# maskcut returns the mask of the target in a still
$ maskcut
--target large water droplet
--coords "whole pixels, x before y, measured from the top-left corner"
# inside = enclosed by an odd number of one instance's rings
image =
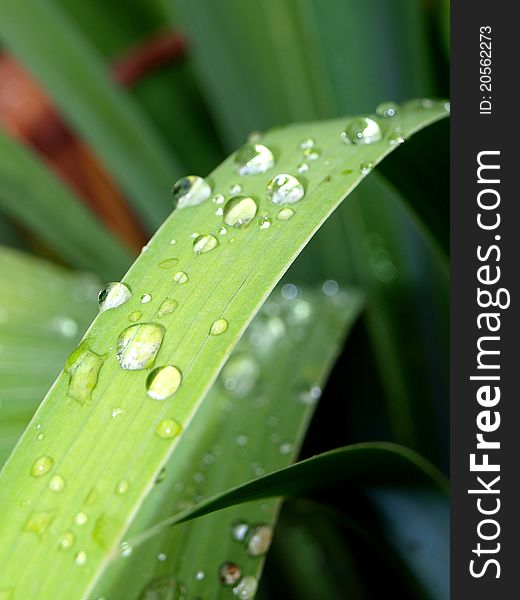
[[[246,196],[236,196],[228,201],[225,206],[224,209],[223,219],[225,224],[234,227],[239,228],[247,226],[255,216],[257,211],[257,205],[253,198]]]
[[[23,531],[29,533],[34,533],[38,535],[42,535],[47,529],[55,516],[55,512],[46,510],[47,511],[36,511],[31,513],[26,521],[23,526]]]
[[[382,131],[377,121],[368,117],[360,117],[352,120],[341,134],[344,142],[348,144],[368,144],[377,142],[382,139]]]
[[[391,102],[383,102],[378,105],[376,109],[376,114],[381,117],[386,118],[391,118],[397,116],[399,113],[399,107],[397,103]]]
[[[156,400],[163,400],[174,394],[178,389],[181,383],[182,375],[177,367],[169,365],[168,366],[158,367],[152,370],[148,376],[146,382],[147,395]]]
[[[253,599],[256,593],[258,586],[258,581],[254,576],[248,575],[242,578],[238,585],[233,588],[233,594],[237,597],[242,600],[249,600]]]
[[[266,554],[270,546],[272,540],[273,534],[272,528],[268,525],[262,525],[264,524],[251,527],[248,532],[245,541],[246,549],[250,555],[256,557]]]
[[[53,467],[54,461],[51,457],[44,455],[37,458],[34,462],[31,468],[31,475],[35,477],[39,477],[44,475],[48,473]]]
[[[117,358],[122,368],[129,370],[135,370],[148,369],[154,366],[155,359],[161,346],[165,331],[164,326],[154,323],[140,323],[131,326],[123,330],[119,336],[117,343]]]
[[[164,439],[170,439],[175,437],[179,435],[182,431],[182,427],[179,423],[172,419],[164,419],[156,426],[155,431],[158,436]]]
[[[228,323],[226,319],[221,318],[216,320],[212,323],[209,334],[215,336],[219,335],[225,332],[228,328]]]
[[[211,194],[211,186],[201,177],[192,175],[180,179],[172,186],[172,193],[174,206],[178,208],[183,208],[200,204],[209,198]]]
[[[174,274],[173,278],[174,282],[181,284],[184,284],[188,282],[189,278],[187,274],[184,272],[180,271]]]
[[[52,476],[49,482],[48,488],[52,491],[58,493],[62,491],[65,487],[66,483],[64,478],[61,475],[57,474],[53,476]]]
[[[132,297],[132,292],[130,288],[127,284],[119,282],[111,282],[98,294],[98,301],[100,312],[103,312],[110,309],[115,308],[123,304]]]
[[[69,376],[67,395],[83,405],[91,403],[92,393],[97,384],[99,372],[107,355],[99,355],[89,349],[90,343],[90,339],[85,339],[69,356],[65,364],[64,370]]]
[[[218,241],[213,235],[209,234],[202,234],[195,238],[193,242],[193,252],[196,254],[201,254],[206,253],[217,247]]]
[[[178,302],[174,299],[166,298],[161,304],[157,314],[159,318],[161,318],[169,314],[170,314],[176,310],[178,306]]]
[[[228,586],[233,585],[239,581],[241,577],[241,570],[239,566],[234,563],[230,562],[225,562],[220,566],[219,571],[219,578],[222,584]]]
[[[269,148],[261,144],[245,144],[235,155],[234,161],[236,170],[240,175],[251,175],[263,173],[274,166],[274,156]]]
[[[275,176],[267,185],[267,196],[270,201],[278,205],[292,204],[301,201],[304,196],[305,191],[303,186],[298,179],[288,174],[281,173]]]

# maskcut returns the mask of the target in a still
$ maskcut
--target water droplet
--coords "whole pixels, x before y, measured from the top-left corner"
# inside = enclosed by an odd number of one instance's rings
[[[92,393],[97,384],[99,372],[107,355],[99,355],[89,349],[90,341],[87,337],[69,356],[65,364],[64,370],[69,376],[67,395],[83,405],[91,403]]]
[[[399,108],[398,104],[391,102],[383,102],[378,105],[376,109],[376,114],[381,117],[386,118],[391,118],[397,116],[399,113]]]
[[[178,258],[169,258],[160,262],[159,265],[160,268],[166,270],[171,269],[178,264],[179,260]]]
[[[58,544],[58,548],[62,550],[68,550],[73,545],[75,541],[75,537],[73,533],[70,531],[66,531],[60,536]]]
[[[118,482],[115,489],[116,494],[121,495],[125,495],[129,488],[129,483],[126,479]]]
[[[368,144],[380,141],[382,137],[382,132],[378,123],[373,119],[366,117],[359,117],[351,121],[341,135],[344,142],[348,144]]]
[[[88,522],[88,516],[85,512],[80,512],[76,514],[75,518],[75,522],[78,526],[82,526]]]
[[[443,107],[446,112],[450,113],[451,109],[451,106],[449,101],[445,102],[442,102]]]
[[[181,383],[182,377],[181,372],[174,366],[169,365],[167,366],[157,367],[150,372],[146,380],[146,385],[147,395],[152,398],[158,400],[163,400],[174,394],[178,389]]]
[[[234,563],[230,562],[225,562],[220,566],[219,571],[219,578],[222,584],[229,586],[233,585],[239,581],[241,577],[241,570],[239,566]]]
[[[253,576],[247,575],[249,576],[244,576],[238,584],[238,585],[233,588],[233,594],[237,597],[242,600],[249,600],[253,599],[256,593],[258,587],[258,583],[257,579]]]
[[[74,559],[76,564],[80,566],[83,566],[87,561],[87,554],[83,549],[76,554]]]
[[[140,253],[144,253],[148,251],[149,247],[148,245],[144,245],[141,249]]]
[[[360,163],[360,169],[362,174],[365,175],[369,173],[373,168],[374,164],[370,161],[364,161]]]
[[[170,314],[176,310],[178,306],[178,301],[168,298],[166,298],[161,304],[158,311],[157,316],[160,318]]]
[[[155,359],[161,346],[165,331],[164,326],[154,323],[140,323],[131,326],[123,330],[119,336],[117,343],[117,358],[122,368],[128,370],[137,370],[148,369],[154,366]]]
[[[134,311],[128,315],[130,316],[128,317],[131,322],[135,322],[139,320],[140,319],[142,315],[141,311]]]
[[[313,161],[318,160],[321,155],[321,151],[319,149],[313,148],[308,148],[310,149],[305,149],[303,153],[304,159],[308,160],[309,161]]]
[[[195,575],[195,579],[198,581],[200,581],[204,580],[205,576],[205,573],[202,571],[198,571]]]
[[[258,223],[259,229],[263,230],[268,229],[269,229],[272,223],[272,218],[268,215],[263,215],[259,217]]]
[[[225,387],[233,396],[241,397],[252,391],[257,382],[260,373],[260,369],[256,361],[251,357],[247,355],[237,355],[231,357],[227,362],[221,372],[221,377]]]
[[[175,437],[179,435],[182,430],[182,426],[173,419],[164,419],[156,426],[155,431],[158,436],[165,439],[170,439]]]
[[[225,202],[225,198],[223,194],[217,194],[212,200],[214,204],[221,205]]]
[[[175,274],[173,278],[174,282],[181,284],[183,284],[187,283],[189,279],[187,274],[184,272],[180,271],[176,273]]]
[[[227,202],[224,208],[224,214],[223,216],[225,224],[236,228],[239,228],[247,226],[257,213],[257,205],[253,198],[245,196],[236,196]]]
[[[141,303],[145,304],[150,302],[152,299],[152,295],[148,293],[144,293],[141,297]]]
[[[175,239],[171,239],[170,242],[171,245],[175,245],[177,242],[177,240]]]
[[[218,207],[215,211],[214,215],[215,214],[217,216],[223,216],[223,212],[224,212],[222,207]]]
[[[307,150],[313,148],[315,144],[315,140],[312,138],[307,138],[301,142],[299,146],[301,150]]]
[[[111,282],[98,294],[98,303],[100,312],[115,308],[127,302],[132,296],[132,292],[130,288],[127,284],[119,282]]]
[[[49,526],[55,515],[55,511],[35,511],[30,514],[23,526],[23,531],[27,533],[34,533],[38,535],[43,535]]]
[[[158,561],[163,562],[167,559],[167,555],[164,553],[159,553],[157,557]]]
[[[39,433],[36,437],[37,440],[40,441],[44,438],[44,434],[43,433]]]
[[[289,283],[283,286],[281,290],[281,293],[284,299],[289,300],[293,300],[298,296],[299,292],[298,287],[293,284]]]
[[[263,173],[274,166],[274,156],[269,148],[261,144],[247,144],[238,150],[234,157],[235,169],[241,175],[251,175]],[[229,192],[232,194],[240,192]]]
[[[211,186],[201,177],[192,175],[180,179],[172,186],[172,192],[174,207],[181,209],[186,207],[198,205],[207,200],[211,194]]]
[[[231,538],[236,541],[240,542],[244,541],[247,533],[249,529],[248,523],[241,521],[237,521],[232,524],[230,530]]]
[[[39,477],[44,475],[48,473],[52,469],[54,462],[52,458],[44,455],[37,458],[34,462],[31,468],[31,475],[35,477]]]
[[[249,441],[248,437],[245,435],[240,435],[235,438],[235,440],[236,444],[241,447],[246,447]]]
[[[224,226],[222,226],[219,230],[219,235],[226,235],[228,232],[227,228]]]
[[[282,455],[288,454],[292,451],[293,447],[294,446],[290,443],[283,443],[279,448],[279,450],[280,454],[284,454]]]
[[[186,600],[184,593],[184,586],[177,581],[174,577],[165,576],[150,580],[141,592],[138,600]]]
[[[207,234],[202,234],[195,238],[193,242],[193,252],[198,255],[209,252],[218,246],[218,241],[213,235]]]
[[[326,296],[335,296],[338,292],[339,291],[339,287],[338,283],[334,280],[328,280],[323,283],[323,284],[322,288],[323,292]]]
[[[62,491],[65,487],[66,483],[64,478],[61,475],[57,474],[53,476],[52,476],[49,482],[48,488],[52,491],[58,493]]]
[[[267,196],[270,201],[278,205],[292,204],[300,201],[304,197],[305,191],[303,186],[298,179],[288,174],[281,173],[275,176],[267,185]]]
[[[298,172],[302,174],[308,171],[309,169],[309,165],[306,163],[301,163],[297,168]]]
[[[130,556],[131,555],[133,551],[133,547],[127,541],[123,541],[120,545],[120,556],[124,558],[126,558]]]
[[[239,184],[232,184],[229,189],[229,194],[233,196],[241,193],[242,191],[242,186]]]
[[[216,336],[221,334],[225,332],[228,328],[228,323],[226,319],[221,318],[216,320],[211,324],[210,331],[209,330],[210,335],[212,335]]]
[[[249,529],[245,542],[247,552],[252,556],[257,557],[266,554],[270,546],[273,535],[273,529],[268,525],[263,524],[259,525],[253,526]]]
[[[390,132],[388,138],[388,143],[391,145],[397,145],[403,143],[405,141],[402,135],[401,130],[400,128],[396,128]]]
[[[111,413],[112,418],[116,418],[124,414],[125,412],[125,410],[123,408],[119,407],[114,407]]]
[[[112,517],[102,514],[97,518],[92,531],[92,537],[99,546],[105,550],[110,549],[115,538],[121,535],[123,527],[122,523]]]

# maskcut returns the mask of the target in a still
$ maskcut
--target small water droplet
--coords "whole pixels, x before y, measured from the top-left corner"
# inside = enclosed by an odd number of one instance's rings
[[[175,274],[173,278],[174,282],[181,284],[183,284],[187,283],[189,279],[187,274],[184,272],[180,271],[176,273]]]
[[[178,306],[178,301],[168,298],[166,298],[161,304],[158,311],[157,316],[160,318],[170,314],[176,310]]]
[[[272,223],[272,218],[268,215],[263,215],[259,217],[258,223],[259,229],[264,230],[269,229]]]
[[[237,151],[234,158],[235,168],[240,175],[251,175],[263,173],[274,166],[274,156],[269,148],[261,144],[252,144],[250,143],[245,145]],[[238,192],[229,192],[233,194]]]
[[[323,292],[326,296],[334,296],[338,293],[339,289],[339,286],[336,280],[328,280],[323,283],[323,284],[322,288]]]
[[[403,143],[405,141],[402,135],[401,130],[400,128],[394,128],[389,134],[387,140],[388,138],[388,143],[391,145],[397,145]]]
[[[52,491],[58,493],[62,491],[65,487],[66,483],[64,478],[61,475],[57,474],[53,476],[52,476],[49,482],[48,488]]]
[[[177,242],[177,240],[175,239],[171,239],[170,242],[171,245],[175,245]]]
[[[294,216],[295,212],[294,210],[288,207],[281,209],[277,214],[277,219],[280,221],[287,221],[291,219]]]
[[[175,437],[179,435],[182,431],[182,427],[179,423],[172,419],[164,419],[156,426],[155,431],[158,436],[164,439],[170,439]]]
[[[211,194],[211,186],[201,177],[192,175],[180,179],[172,186],[172,192],[174,207],[181,209],[186,207],[198,205],[207,200]]]
[[[157,557],[158,561],[163,562],[167,559],[167,555],[164,553],[159,553]]]
[[[141,303],[145,304],[150,302],[152,299],[152,295],[148,293],[144,293],[141,297]]]
[[[222,207],[218,207],[215,211],[214,215],[215,214],[217,216],[223,216],[223,212],[224,212]]]
[[[130,556],[131,555],[133,551],[133,547],[127,541],[123,541],[120,545],[120,556],[124,558],[126,558]]]
[[[218,205],[220,205],[224,204],[225,200],[225,198],[223,194],[217,194],[212,200],[212,202]]]
[[[253,599],[256,593],[258,586],[258,581],[254,576],[248,575],[249,576],[244,576],[238,584],[238,585],[233,588],[233,594],[237,597],[242,600],[249,600]]]
[[[309,169],[309,165],[306,163],[301,163],[297,168],[298,172],[302,174],[308,171]]]
[[[244,541],[247,533],[249,529],[248,523],[244,521],[237,521],[232,524],[230,530],[231,538],[236,541],[240,542]]]
[[[314,139],[309,137],[303,140],[302,141],[299,146],[301,150],[305,150],[313,148],[315,144],[315,140]]]
[[[198,571],[195,575],[195,579],[196,581],[200,581],[204,580],[205,576],[205,573],[202,571]]]
[[[126,411],[122,408],[120,407],[116,407],[112,409],[111,416],[112,418],[116,418],[124,414],[125,412]]]
[[[118,482],[115,489],[116,494],[121,495],[125,495],[129,488],[129,483],[126,479]]]
[[[117,358],[121,367],[127,370],[137,370],[148,369],[153,367],[157,354],[161,346],[165,331],[164,326],[154,323],[141,323],[132,325],[122,331],[117,341]]]
[[[445,102],[442,102],[443,107],[446,112],[450,113],[451,109],[451,106],[449,101]]]
[[[37,440],[40,441],[44,438],[44,434],[43,433],[39,433],[36,437]]]
[[[174,366],[169,365],[167,366],[157,367],[150,372],[146,380],[146,385],[147,395],[152,398],[158,400],[163,400],[173,395],[178,389],[181,383],[182,377],[180,370]]]
[[[239,566],[234,563],[230,562],[225,562],[220,566],[219,571],[219,578],[222,584],[228,586],[233,585],[239,581],[241,577],[241,570]]]
[[[129,321],[134,322],[138,321],[142,316],[142,312],[140,311],[134,311],[130,313],[128,317]]]
[[[222,226],[219,230],[219,235],[226,235],[228,232],[227,228],[224,226]]]
[[[237,196],[231,199],[225,204],[223,217],[225,224],[237,228],[241,228],[247,226],[257,213],[257,205],[253,198],[246,196]]]
[[[48,473],[52,469],[54,462],[52,458],[48,456],[44,455],[37,458],[34,462],[31,468],[31,475],[35,477],[39,477],[44,475]]]
[[[75,541],[75,537],[72,531],[66,531],[60,536],[58,544],[58,548],[62,550],[68,550],[73,545]]]
[[[370,161],[364,161],[360,163],[360,169],[362,174],[365,175],[369,173],[373,168],[374,164]]]
[[[382,131],[377,121],[367,117],[360,117],[352,120],[341,134],[344,142],[348,144],[370,144],[380,141],[382,137]]]
[[[242,187],[240,184],[236,183],[234,184],[232,184],[229,189],[229,194],[233,196],[241,193],[242,191]]]
[[[84,512],[80,512],[76,514],[75,518],[75,522],[78,526],[82,526],[88,522],[88,515]]]
[[[74,559],[76,564],[80,566],[83,566],[87,561],[87,554],[83,549],[76,554]]]
[[[241,447],[246,447],[249,441],[248,437],[245,435],[240,435],[235,438],[235,440],[236,444]]]
[[[216,320],[211,324],[210,331],[209,330],[210,335],[216,336],[221,334],[225,332],[228,328],[228,322],[225,318],[221,318]]]
[[[376,114],[381,117],[386,118],[391,118],[397,116],[399,113],[399,107],[397,103],[391,102],[382,102],[377,106],[376,110]]]
[[[23,531],[27,533],[34,533],[38,535],[43,535],[47,529],[54,518],[56,512],[52,511],[33,511],[29,516],[23,526]]]
[[[309,149],[305,149],[303,153],[304,159],[310,161],[314,161],[319,159],[321,155],[321,151],[319,149],[313,148],[307,148]]]
[[[280,454],[284,454],[282,455],[288,454],[292,451],[293,447],[294,446],[290,443],[283,443],[279,448],[279,450]]]
[[[301,201],[304,196],[305,191],[303,186],[298,179],[288,174],[283,173],[275,176],[271,180],[267,185],[267,196],[269,200],[275,204],[280,205],[292,204]]]
[[[144,253],[148,251],[149,247],[148,245],[144,245],[141,249],[140,253]]]
[[[172,257],[164,260],[159,263],[159,267],[162,269],[167,270],[171,269],[178,264],[179,260],[180,259],[176,258]]]
[[[100,312],[115,308],[127,302],[132,296],[132,292],[130,288],[127,284],[120,282],[111,282],[98,294],[98,303]]]
[[[88,338],[81,342],[79,346],[70,354],[66,361],[64,370],[69,376],[67,395],[83,405],[88,405],[91,403],[92,393],[97,384],[99,372],[105,360],[106,355],[99,355],[89,349],[90,341]]]
[[[256,557],[266,554],[270,546],[273,535],[273,530],[269,525],[263,524],[252,526],[249,530],[245,542],[246,549],[249,555]]]
[[[218,246],[218,241],[213,235],[209,234],[203,234],[196,237],[193,242],[193,252],[197,255],[209,252]]]

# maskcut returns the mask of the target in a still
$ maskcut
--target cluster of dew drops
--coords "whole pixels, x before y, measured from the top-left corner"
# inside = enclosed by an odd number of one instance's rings
[[[174,365],[155,366],[155,360],[163,341],[166,329],[160,323],[140,323],[141,311],[135,310],[127,316],[133,324],[123,330],[118,337],[116,355],[121,368],[128,370],[149,370],[145,385],[147,395],[154,400],[165,400],[177,392],[182,382],[182,372]],[[341,140],[348,145],[366,145],[384,141],[391,145],[399,144],[404,141],[400,124],[400,107],[392,102],[384,102],[377,107],[375,116],[365,116],[352,119],[340,133]],[[248,227],[256,217],[259,230],[270,229],[273,217],[266,213],[258,214],[258,205],[255,199],[242,193],[242,186],[234,183],[229,190],[229,200],[221,193],[213,197],[217,215],[224,221],[218,232],[219,237],[226,235],[229,227],[241,229]],[[104,357],[96,354],[86,344],[81,344],[67,361],[65,371],[69,376],[68,394],[83,404],[89,404]],[[276,219],[283,222],[291,219],[295,213],[294,206],[305,197],[305,188],[298,176],[288,173],[276,173],[268,182],[265,190],[267,201],[278,209]],[[240,176],[261,175],[274,168],[276,160],[272,150],[259,142],[260,134],[252,134],[247,144],[234,155],[235,172]],[[180,178],[172,187],[173,203],[178,209],[198,205],[209,199],[212,194],[211,186],[205,179],[194,175]],[[248,526],[245,522],[232,526],[232,538],[243,543],[252,557],[266,553],[273,535],[269,525]],[[236,597],[245,599],[254,598],[258,581],[252,576],[243,576],[240,567],[233,563],[224,563],[218,572],[222,585],[231,586]],[[133,297],[130,285],[122,282],[112,282],[99,293],[100,312],[120,307]],[[38,478],[49,475],[48,488],[56,494],[66,488],[66,479],[58,473],[51,474],[55,463],[50,456],[42,455],[35,460],[31,469],[31,475]],[[306,173],[323,154],[310,136],[299,143],[303,161],[294,170],[299,174]],[[220,245],[217,236],[207,233],[193,235],[192,251],[197,255],[206,254]],[[41,511],[31,514],[23,530],[42,534],[53,519],[52,511]],[[164,439],[173,439],[181,433],[183,427],[173,418],[164,418],[155,428],[156,435]],[[227,332],[228,321],[220,316],[210,326],[208,335],[217,336]],[[156,314],[161,318],[175,311],[178,305],[176,300],[165,298]],[[75,534],[70,530],[63,533],[58,544],[65,551],[74,544]],[[436,101],[424,99],[413,101],[407,108],[434,108]],[[176,271],[172,280],[181,286],[190,280],[185,271]],[[130,485],[126,479],[116,484],[115,493],[121,495],[126,493]],[[358,167],[364,176],[373,168],[373,162],[363,160]],[[75,554],[75,563],[85,565],[88,557],[84,549]],[[88,514],[81,512],[75,516],[75,524],[82,527],[88,520]],[[178,585],[173,578],[162,578],[149,585]],[[166,259],[160,266],[165,269],[175,267],[178,259]],[[143,293],[139,299],[143,305],[153,300],[151,294]],[[117,407],[111,412],[114,419],[123,413],[124,409]],[[129,555],[132,550],[122,543],[121,556]],[[449,103],[442,102],[444,109],[449,112]],[[382,127],[381,121],[390,122],[390,126]]]

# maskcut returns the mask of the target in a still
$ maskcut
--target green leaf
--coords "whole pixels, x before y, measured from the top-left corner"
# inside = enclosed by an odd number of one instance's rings
[[[173,507],[183,507],[222,490],[290,463],[297,454],[326,375],[339,348],[346,330],[357,316],[360,304],[356,292],[342,290],[334,296],[302,289],[294,300],[285,300],[280,290],[275,290],[247,330],[185,434],[182,446],[168,464],[164,475],[147,498],[128,534],[129,539],[171,513]],[[250,556],[242,544],[231,537],[230,530],[234,522],[246,522],[252,532],[256,523],[273,528],[280,502],[259,502],[229,510],[174,529],[166,529],[147,543],[134,548],[130,557],[122,557],[114,561],[96,589],[92,597],[132,598],[158,578],[168,575],[188,588],[190,594],[202,597],[227,597],[230,591],[217,580],[218,568],[229,560],[238,563],[244,575],[259,577],[264,556]]]
[[[131,261],[131,255],[94,217],[88,210],[40,161],[31,151],[0,132],[0,209],[33,231],[56,251],[65,263],[83,269],[88,269],[109,280],[119,276],[127,268]]]
[[[43,84],[65,116],[102,159],[132,200],[136,209],[150,227],[156,227],[167,214],[167,193],[171,180],[180,174],[181,166],[169,152],[145,116],[126,94],[119,89],[109,78],[106,66],[70,20],[51,2],[40,2],[36,0],[7,0],[0,5],[0,39],[30,70]]]
[[[75,346],[95,313],[97,291],[100,284],[91,276],[71,273],[47,262],[0,246],[0,279],[3,283],[0,304],[0,464],[4,461],[34,413],[40,400],[49,387],[68,354]],[[33,431],[34,436],[47,433],[39,426],[38,431]]]
[[[261,140],[275,152],[277,166],[266,173],[241,177],[236,174],[232,156],[213,172],[209,179],[214,194],[228,194],[231,185],[241,182],[243,194],[254,197],[259,207],[258,216],[245,228],[228,227],[227,235],[219,235],[223,217],[214,214],[217,205],[211,201],[174,211],[124,278],[134,295],[124,306],[100,313],[81,346],[87,358],[92,353],[104,359],[90,403],[81,404],[67,395],[70,371],[60,375],[35,416],[50,431],[43,445],[37,445],[31,434],[25,434],[0,475],[0,494],[4,512],[0,518],[2,586],[17,585],[18,594],[34,597],[52,594],[84,596],[93,586],[167,459],[184,445],[178,426],[185,430],[236,342],[271,290],[320,225],[363,178],[362,163],[377,163],[395,147],[386,138],[371,144],[344,144],[339,134],[348,122],[347,118],[326,122],[302,124],[271,131]],[[288,220],[279,220],[279,208],[266,199],[266,185],[276,173],[294,172],[302,157],[301,140],[313,137],[322,155],[304,175],[305,199],[293,205],[294,215]],[[156,366],[173,365],[182,372],[182,385],[172,398],[160,403],[146,395],[147,372],[121,369],[116,353],[124,366],[148,366],[158,351]],[[405,137],[447,114],[443,106],[404,111],[399,120]],[[207,253],[195,254],[193,234],[213,234],[219,244]],[[79,553],[63,553],[58,548],[59,535],[72,528]],[[48,490],[48,479],[58,474],[68,482],[61,495]],[[209,335],[213,322],[224,318],[229,326],[221,335]],[[141,328],[128,330],[130,314],[141,312]],[[129,492],[119,497],[113,492],[121,480],[129,480]],[[22,556],[34,556],[20,579],[18,571]],[[177,309],[166,316],[160,307],[169,298]],[[124,420],[110,418],[115,406],[126,411]],[[273,221],[268,229],[258,227],[267,212]],[[40,518],[42,510],[47,521],[52,517],[52,527],[45,528]],[[34,534],[33,520],[38,524],[41,535]],[[97,500],[89,506],[94,487]]]

